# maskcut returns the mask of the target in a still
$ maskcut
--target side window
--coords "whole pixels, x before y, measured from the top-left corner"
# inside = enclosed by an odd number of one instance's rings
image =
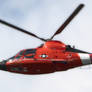
[[[21,56],[17,56],[16,59],[22,58],[21,57]]]
[[[29,49],[25,51],[24,55],[31,54],[35,54],[36,50],[37,49]]]
[[[34,58],[34,57],[36,50],[37,49],[29,49],[25,51],[24,56],[26,58]]]

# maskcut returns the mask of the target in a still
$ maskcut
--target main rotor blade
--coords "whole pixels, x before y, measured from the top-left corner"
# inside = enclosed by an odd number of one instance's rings
[[[61,26],[50,39],[50,40],[53,39],[54,36],[62,32],[64,29],[72,20],[80,11],[84,6],[84,4],[80,4],[75,10],[68,18]]]
[[[48,41],[44,39],[39,37],[36,35],[30,32],[16,26],[5,21],[0,19],[0,23],[1,23],[9,27],[16,29],[16,30],[24,33],[34,37],[39,39],[43,41]]]

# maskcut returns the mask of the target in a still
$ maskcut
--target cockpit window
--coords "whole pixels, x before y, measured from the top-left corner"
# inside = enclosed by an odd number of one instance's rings
[[[25,51],[21,51],[20,50],[19,55],[23,55],[23,52]]]
[[[36,49],[27,49],[24,54],[24,55],[31,54],[36,52]]]
[[[21,57],[21,56],[17,56],[16,59],[22,58]]]
[[[25,58],[34,58],[34,57],[36,50],[37,49],[27,49],[24,54]]]
[[[36,49],[26,49],[28,50],[23,50],[19,52],[19,53],[12,57],[7,60],[12,59],[12,60],[15,59],[20,59],[21,57],[28,58],[34,58],[35,52],[36,54]]]
[[[24,50],[20,51],[15,57],[15,59],[20,59],[23,55],[24,54]]]

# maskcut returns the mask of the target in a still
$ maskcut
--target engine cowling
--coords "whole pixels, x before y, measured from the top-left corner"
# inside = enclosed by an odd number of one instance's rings
[[[57,41],[47,41],[43,46],[43,48],[55,49],[62,50],[66,50],[66,46],[63,42]]]

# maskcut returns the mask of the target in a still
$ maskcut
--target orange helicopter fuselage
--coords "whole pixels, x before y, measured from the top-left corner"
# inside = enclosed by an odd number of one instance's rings
[[[66,51],[66,45],[63,43],[59,41],[47,41],[45,44],[35,49],[27,49],[20,51],[17,55],[12,58],[14,59],[9,59],[6,63],[7,71],[18,73],[27,74],[40,74],[51,73],[57,71],[62,71],[72,68],[84,65],[91,64],[91,54],[85,54],[77,53]],[[84,57],[85,55],[86,57],[86,58]]]

